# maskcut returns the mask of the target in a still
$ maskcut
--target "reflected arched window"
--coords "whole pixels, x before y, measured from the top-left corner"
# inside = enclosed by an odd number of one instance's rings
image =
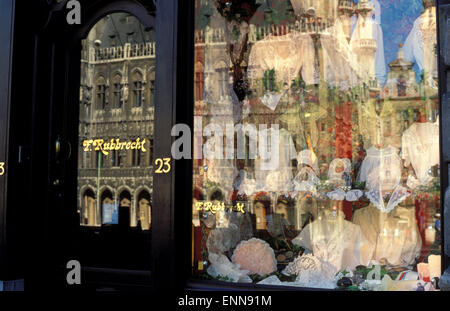
[[[117,73],[114,77],[113,82],[113,108],[122,108],[123,106],[123,92],[122,77],[118,74]]]
[[[96,82],[96,98],[97,104],[96,106],[98,110],[104,110],[106,107],[106,83],[103,77],[99,77]]]
[[[96,206],[96,201],[94,192],[92,190],[88,189],[83,193],[82,200],[82,207],[80,212],[81,224],[84,225],[91,226],[95,226],[97,222],[96,219],[97,219]]]
[[[139,216],[140,225],[142,230],[149,230],[151,226],[151,214],[150,195],[147,191],[143,190],[138,196],[138,201],[137,199]]]
[[[133,85],[132,83],[133,91],[133,107],[141,107],[143,104],[143,90],[144,92],[143,84],[143,80],[142,75],[138,72],[136,71],[133,75]]]
[[[195,100],[197,101],[201,101],[203,98],[203,84],[204,76],[203,74],[204,70],[203,65],[201,62],[197,62],[195,65]]]
[[[102,210],[101,208],[102,216],[102,224],[117,224],[118,222],[118,211],[113,199],[113,195],[111,191],[110,190],[106,190],[102,192],[101,196],[101,200]]]
[[[132,207],[131,200],[131,194],[127,191],[125,190],[120,193],[119,198],[119,225],[123,226],[124,227],[131,227],[135,221],[133,222],[132,220],[134,215],[135,218],[136,213],[133,215],[131,205]]]
[[[217,64],[215,68],[217,76],[217,79],[219,90],[218,90],[220,98],[224,98],[227,94],[229,75],[229,69],[224,61],[222,61]]]

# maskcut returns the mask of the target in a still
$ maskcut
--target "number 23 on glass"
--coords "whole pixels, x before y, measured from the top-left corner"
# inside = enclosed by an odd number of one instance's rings
[[[155,160],[155,164],[157,168],[156,167],[155,173],[158,174],[166,174],[171,171],[171,166],[170,161],[171,163],[171,158],[159,158]]]

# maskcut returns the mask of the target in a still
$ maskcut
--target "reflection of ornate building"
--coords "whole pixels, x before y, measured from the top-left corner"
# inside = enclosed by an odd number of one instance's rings
[[[154,107],[153,99],[155,75],[155,43],[154,32],[146,30],[135,17],[125,13],[117,13],[108,16],[97,23],[83,43],[81,70],[80,109],[78,190],[81,221],[82,225],[101,225],[102,205],[114,203],[119,206],[128,208],[130,212],[130,227],[138,226],[140,220],[142,229],[148,229],[150,224],[150,208],[152,189],[152,163]],[[89,139],[102,139],[106,142],[119,139],[124,143],[138,139],[145,142],[145,148],[139,149],[128,146],[119,150],[109,150],[107,155],[99,150],[85,151],[83,147],[83,141]]]
[[[248,81],[251,89],[244,100],[236,103],[231,87],[234,65],[228,52],[229,37],[227,33],[226,23],[213,7],[206,16],[209,22],[203,27],[199,27],[195,34],[195,116],[202,116],[204,126],[219,117],[233,119],[235,124],[243,122],[270,124],[274,120],[291,133],[298,151],[307,148],[320,149],[319,157],[322,163],[328,163],[336,156],[354,159],[360,158],[364,148],[383,143],[398,145],[399,134],[396,127],[404,129],[398,122],[399,114],[406,114],[410,123],[414,117],[407,109],[415,109],[423,100],[422,87],[417,83],[411,63],[405,60],[400,51],[398,60],[389,64],[390,72],[386,75],[380,5],[377,0],[362,0],[357,3],[351,0],[325,1],[291,0],[294,15],[275,25],[256,17],[248,26],[247,55],[240,64],[242,71],[248,74],[254,64],[250,56],[257,44],[264,42],[270,47],[286,45],[294,38],[308,38],[314,42],[314,47],[293,54],[303,54],[320,77],[319,81],[314,77],[302,87],[299,86],[307,80],[304,76],[307,67],[302,67],[301,75],[303,79],[299,85],[289,87],[298,91],[298,95],[282,95],[277,105],[273,105],[272,110],[268,109],[263,97],[268,94],[268,100],[276,99],[276,94],[285,94],[283,83],[271,83],[271,74],[269,68],[275,59],[282,61],[286,55],[266,55],[267,59],[259,62],[268,75],[256,81]],[[193,167],[204,179],[194,177],[198,185],[205,185],[211,168],[207,160],[199,160]],[[272,11],[262,2],[260,9],[267,20]],[[251,162],[245,162],[245,168],[251,170]],[[237,112],[235,107],[242,107]],[[249,114],[252,119],[245,119]]]

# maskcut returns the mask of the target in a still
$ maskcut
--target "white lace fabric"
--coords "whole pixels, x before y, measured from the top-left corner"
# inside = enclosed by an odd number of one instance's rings
[[[275,94],[270,92],[266,92],[262,97],[260,97],[261,102],[266,106],[274,112],[282,96],[282,94]]]
[[[364,234],[373,246],[373,252],[371,259],[379,261],[382,259],[386,259],[390,266],[401,267],[408,267],[412,266],[420,255],[422,243],[415,218],[415,209],[411,208],[399,207],[390,213],[383,213],[372,204],[367,207],[358,210],[354,213],[353,220],[355,224],[359,225]]]
[[[373,205],[383,213],[388,213],[395,209],[399,203],[403,202],[403,201],[412,194],[404,187],[399,184],[392,193],[387,204],[385,204],[383,197],[383,193],[378,190],[370,190],[366,193],[366,197],[370,200]]]
[[[321,37],[321,42],[323,54],[323,58],[324,78],[330,87],[337,87],[342,90],[346,90],[355,86],[360,82],[360,67],[357,60],[357,57],[347,39],[341,20],[338,18],[333,26],[327,29]]]
[[[359,265],[368,265],[370,257],[373,251],[370,244],[366,239],[358,226],[344,219],[342,215],[334,217],[332,216],[321,217],[306,226],[298,236],[292,240],[292,243],[312,251],[314,255],[322,261],[328,263],[334,267],[336,272],[345,269],[353,269]]]
[[[366,182],[366,188],[374,190],[389,191],[395,188],[400,183],[401,177],[401,160],[397,148],[390,146],[380,150],[372,146],[367,151],[367,155],[362,164],[359,173],[358,180]]]
[[[294,177],[293,182],[294,190],[297,191],[304,191],[315,192],[316,190],[316,185],[320,180],[316,175],[312,168],[307,166],[303,166],[300,170],[298,174]],[[306,179],[304,178],[307,177]]]
[[[289,34],[278,36],[270,35],[259,41],[254,44],[250,52],[248,70],[247,74],[249,79],[259,79],[263,78],[265,72],[274,69],[277,81],[281,81],[287,85],[291,85],[292,81],[297,78],[300,74],[307,85],[313,85],[318,81],[317,72],[314,61],[315,57],[314,46],[312,39],[309,35],[291,31]]]
[[[405,161],[405,166],[412,165],[418,180],[422,185],[427,184],[430,180],[430,176],[428,172],[431,167],[440,163],[439,140],[439,127],[438,123],[424,122],[426,123],[415,123],[408,128],[403,134],[402,139],[402,157]]]

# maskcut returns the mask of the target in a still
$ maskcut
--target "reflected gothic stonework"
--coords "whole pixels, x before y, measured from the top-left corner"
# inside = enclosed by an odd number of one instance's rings
[[[79,212],[82,225],[99,226],[104,223],[104,209],[107,204],[113,204],[117,207],[128,207],[130,215],[129,224],[132,227],[140,226],[143,230],[149,229],[151,220],[152,168],[154,105],[155,59],[155,39],[153,30],[146,30],[134,16],[126,13],[115,13],[104,18],[96,24],[82,44],[80,103],[78,187],[79,199]],[[94,147],[87,152],[83,146],[83,141],[102,139],[105,145],[111,144],[107,155]],[[114,143],[133,142],[128,145],[123,144],[122,148],[114,148]],[[136,148],[136,140],[141,148]]]

